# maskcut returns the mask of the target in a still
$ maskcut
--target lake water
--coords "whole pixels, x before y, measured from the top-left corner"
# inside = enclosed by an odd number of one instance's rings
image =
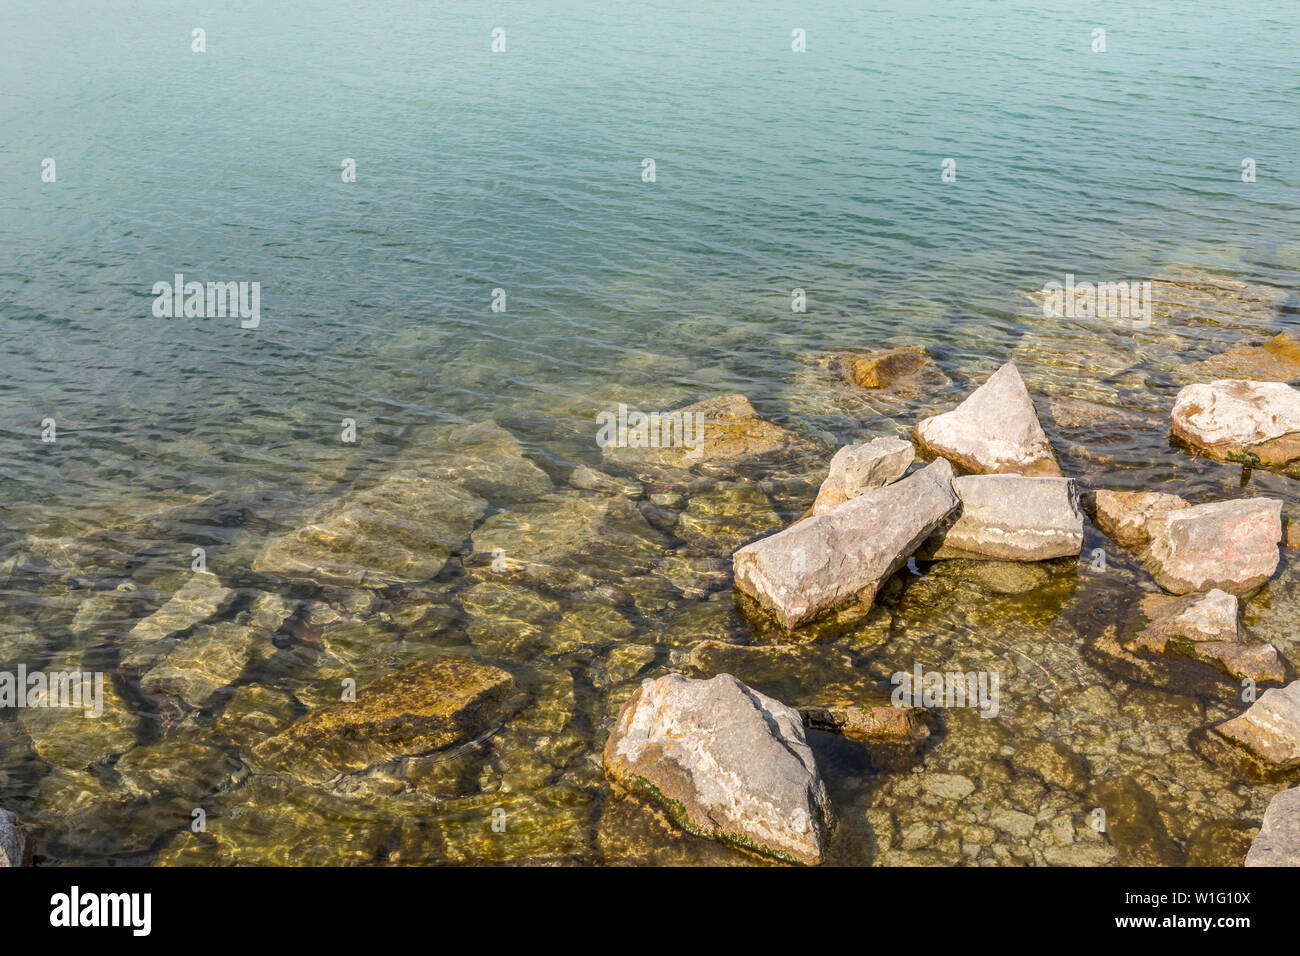
[[[803,514],[838,443],[907,432],[1015,359],[1067,472],[1093,487],[1162,488],[1198,501],[1242,495],[1242,469],[1193,459],[1167,443],[1168,411],[1191,363],[1300,325],[1296,81],[1300,6],[1206,3],[935,2],[701,4],[228,4],[202,16],[161,3],[62,4],[38,17],[0,10],[0,502],[0,669],[74,659],[108,672],[120,706],[110,725],[41,727],[0,714],[0,803],[36,824],[41,862],[753,862],[755,858],[676,832],[649,807],[608,788],[599,753],[620,704],[645,677],[683,669],[699,640],[770,644],[734,607],[728,574],[734,545]],[[1108,547],[1112,572],[1091,575],[1086,561],[1009,588],[939,564],[883,600],[885,618],[810,645],[765,688],[794,700],[829,682],[878,679],[915,662],[1000,670],[1006,699],[998,721],[954,711],[916,772],[876,769],[850,743],[814,735],[839,821],[829,856],[835,863],[1180,862],[1261,814],[1273,789],[1236,783],[1186,750],[1189,731],[1234,711],[1200,697],[1135,688],[1086,662],[1081,647],[1150,585],[1131,561],[1091,528],[1085,550]],[[225,714],[240,688],[265,696],[267,732],[329,700],[343,671],[368,679],[443,652],[498,662],[530,688],[533,715],[480,742],[428,787],[401,768],[330,788],[249,772],[247,728]],[[475,558],[568,534],[594,494],[571,484],[578,465],[614,471],[596,446],[597,414],[621,404],[654,411],[742,392],[761,415],[817,445],[801,474],[737,468],[721,492],[644,482],[627,493],[646,551],[629,566],[581,543],[559,556],[553,576],[494,572]],[[455,471],[464,425],[495,422],[481,468],[525,459],[546,481],[479,481],[484,509],[429,587],[314,590],[252,570],[266,541],[412,463]],[[302,609],[202,707],[148,692],[122,652],[123,636],[187,580],[193,547],[246,607],[262,592],[335,608],[355,630],[336,648]],[[889,399],[847,394],[823,373],[827,353],[924,344],[950,381],[925,395]],[[1031,294],[1070,275],[1095,281],[1153,280],[1157,307],[1152,324],[1046,319]],[[180,273],[193,280],[260,282],[260,320],[155,316],[153,286]],[[1246,622],[1300,666],[1300,587],[1287,561],[1268,591],[1248,604]],[[1104,783],[1156,795],[1129,848],[1090,833],[1086,817]],[[1024,750],[1037,741],[1086,762],[1086,778],[1054,781]],[[700,493],[722,514],[712,542],[685,533],[681,517]],[[1295,480],[1256,472],[1247,488],[1300,504]],[[473,540],[494,516],[529,542]],[[124,585],[131,596],[102,613],[86,604]],[[483,820],[499,805],[518,823],[495,835]],[[206,833],[189,832],[194,807],[208,814]],[[958,801],[940,777],[975,785]],[[206,52],[191,51],[193,28],[206,30]]]

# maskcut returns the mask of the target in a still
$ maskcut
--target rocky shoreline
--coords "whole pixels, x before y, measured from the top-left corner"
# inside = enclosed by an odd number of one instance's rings
[[[559,482],[495,421],[453,428],[459,454],[451,463],[414,435],[405,454],[341,495],[250,537],[245,562],[179,575],[172,568],[178,528],[258,509],[207,498],[85,533],[25,539],[0,569],[9,590],[64,595],[22,612],[28,621],[54,620],[69,636],[49,655],[20,627],[4,634],[0,671],[27,659],[47,670],[107,671],[103,718],[37,707],[0,724],[5,810],[0,816],[0,864],[63,859],[96,844],[110,857],[170,864],[358,862],[840,862],[847,854],[886,863],[1093,864],[1199,862],[1300,865],[1294,783],[1300,778],[1300,694],[1295,647],[1262,622],[1292,604],[1297,525],[1267,494],[1201,501],[1068,475],[1015,361],[1006,363],[953,407],[906,423],[911,439],[879,435],[835,449],[762,416],[743,395],[727,395],[675,409],[706,420],[707,454],[694,459],[681,448],[610,447]],[[1183,387],[1168,414],[1168,432],[1188,454],[1295,479],[1300,461],[1300,392],[1284,382],[1215,378]],[[849,388],[904,397],[952,384],[923,347],[847,355],[828,366]],[[1004,726],[948,699],[896,702],[895,674],[946,662],[943,672],[1000,673]],[[1185,834],[1132,771],[1098,773],[1099,756],[1127,752],[1163,759],[1199,825]],[[1273,374],[1300,380],[1287,334],[1224,356],[1240,372],[1256,357]],[[1060,608],[1085,597],[1098,549],[1119,583],[1066,634]],[[140,805],[173,819],[165,831],[137,832],[126,822]]]

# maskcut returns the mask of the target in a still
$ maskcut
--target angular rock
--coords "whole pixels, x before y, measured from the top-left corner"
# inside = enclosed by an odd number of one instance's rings
[[[846,501],[856,497],[865,491],[889,485],[902,477],[915,459],[915,450],[910,442],[895,438],[877,438],[868,443],[844,446],[832,458],[828,476],[820,487],[812,512],[815,516],[826,514]]]
[[[1151,540],[1139,557],[1142,565],[1166,591],[1181,594],[1218,588],[1234,594],[1248,594],[1267,582],[1277,568],[1280,558],[1279,544],[1282,536],[1281,501],[1267,498],[1254,498],[1211,503],[1154,514],[1145,524]]]
[[[1033,476],[1061,477],[1059,464],[1039,420],[1032,400],[1014,364],[1007,362],[953,411],[925,419],[916,426],[913,438],[928,452],[948,459],[967,473],[978,474],[1012,473]]]
[[[1179,598],[1151,595],[1143,599],[1141,609],[1146,622],[1130,637],[1127,649],[1141,654],[1189,657],[1210,665],[1232,678],[1253,680],[1257,683],[1280,682],[1286,678],[1283,665],[1275,647],[1267,644],[1249,644],[1242,640],[1238,625],[1238,599],[1217,588],[1205,593],[1195,593]]]
[[[604,749],[605,772],[627,788],[658,799],[681,826],[688,831],[783,859],[811,864],[821,863],[830,816],[829,800],[797,712],[725,674],[706,680],[693,680],[671,673],[656,680],[644,682],[623,707]]]
[[[437,425],[416,427],[407,437],[411,447],[403,457],[403,467],[434,481],[462,486],[469,492],[492,500],[505,499],[511,501],[527,500],[552,491],[555,486],[546,472],[527,457],[525,447],[511,431],[491,419],[464,425]]]
[[[130,644],[152,643],[188,629],[219,614],[231,601],[236,592],[223,586],[216,575],[207,570],[192,574],[163,606],[132,628],[124,640]]]
[[[1172,413],[1172,430],[1176,438],[1214,458],[1300,473],[1300,391],[1283,383],[1226,379],[1186,386],[1179,392]]]
[[[30,865],[30,852],[24,831],[16,815],[0,808],[0,868],[20,867]]]
[[[952,483],[962,505],[958,518],[951,526],[935,532],[918,553],[935,559],[956,558],[975,558],[1020,561],[1038,561],[1064,557],[1077,557],[1083,545],[1083,518],[1074,479],[1009,475],[958,476]]]
[[[1147,524],[1153,516],[1166,512],[1191,507],[1188,501],[1176,495],[1159,492],[1124,492],[1097,490],[1082,494],[1081,503],[1097,527],[1125,549],[1136,552],[1147,546],[1150,540]]]
[[[358,690],[355,703],[344,701],[319,708],[255,747],[252,754],[261,767],[272,772],[289,772],[308,781],[328,781],[340,774],[356,773],[393,758],[437,751],[477,736],[513,710],[516,685],[509,672],[464,658],[441,657],[383,677]]]
[[[488,505],[485,500],[455,484],[431,479],[413,472],[399,472],[371,488],[347,495],[343,500],[324,509],[302,529],[270,540],[252,564],[254,571],[301,583],[355,587],[384,587],[398,583],[414,583],[431,579],[441,571],[451,554],[459,548]]]
[[[1259,769],[1268,772],[1287,771],[1300,766],[1300,681],[1295,681],[1285,687],[1266,690],[1244,714],[1217,725],[1213,730],[1223,739],[1243,751]]]
[[[870,605],[880,585],[899,568],[936,527],[958,509],[959,501],[953,489],[951,465],[940,459],[900,482],[864,493],[828,514],[807,518],[778,533],[741,548],[732,558],[736,586],[773,614],[788,630],[828,609],[855,599]]]
[[[1269,802],[1261,828],[1246,857],[1244,865],[1248,867],[1271,866],[1300,866],[1300,788],[1294,788],[1277,793]]]

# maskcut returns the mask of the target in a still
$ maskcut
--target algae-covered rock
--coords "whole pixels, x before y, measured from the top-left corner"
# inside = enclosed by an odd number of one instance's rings
[[[517,688],[509,672],[463,658],[442,657],[381,678],[358,690],[355,702],[343,701],[314,710],[281,733],[254,747],[253,756],[264,770],[289,772],[306,780],[327,781],[342,773],[357,773],[386,760],[444,749],[480,734],[508,714]]]

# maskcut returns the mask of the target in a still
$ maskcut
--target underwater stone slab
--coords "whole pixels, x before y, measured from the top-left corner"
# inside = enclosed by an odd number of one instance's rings
[[[1083,544],[1083,518],[1074,479],[1010,475],[961,476],[953,480],[953,487],[962,503],[959,515],[952,525],[937,532],[925,543],[920,553],[929,558],[978,558],[1019,561],[1037,561],[1078,556]]]
[[[672,674],[642,684],[622,708],[604,751],[605,772],[626,787],[659,800],[686,830],[788,860],[814,864],[821,862],[831,813],[826,790],[807,742],[799,714],[789,707],[754,690],[727,674],[701,681]]]
[[[1250,593],[1268,581],[1278,567],[1282,534],[1280,499],[1253,498],[1211,503],[1164,512],[1151,517],[1146,525],[1150,538],[1149,546],[1138,556],[1142,564],[1164,590],[1179,594],[1218,588],[1238,595]]]
[[[1007,362],[953,411],[925,419],[915,427],[914,438],[928,452],[948,459],[967,473],[978,474],[1012,473],[1033,476],[1060,477],[1061,470],[1046,434],[1041,426],[1032,400],[1014,363]]]
[[[1189,378],[1200,381],[1229,379],[1285,382],[1300,379],[1300,339],[1288,332],[1282,332],[1261,344],[1241,343],[1223,353],[1193,364],[1182,370]]]
[[[1295,681],[1283,688],[1272,688],[1264,692],[1244,714],[1217,725],[1214,729],[1219,735],[1237,747],[1245,750],[1267,770],[1289,770],[1300,766],[1300,681]]]
[[[217,692],[237,680],[251,661],[258,657],[266,657],[273,653],[272,632],[246,622],[222,621],[215,624],[202,626],[189,636],[177,642],[158,658],[156,664],[142,674],[140,683],[149,690],[174,695],[192,707],[203,708]]]
[[[1261,828],[1246,857],[1244,865],[1248,867],[1273,866],[1300,866],[1300,788],[1292,788],[1276,794],[1270,801],[1265,813]]]
[[[383,587],[400,583],[415,583],[431,579],[441,571],[451,554],[460,547],[488,506],[486,501],[460,486],[412,472],[395,473],[373,487],[346,495],[342,500],[327,507],[301,529],[269,540],[252,565],[254,571],[301,583],[354,587]]]
[[[128,643],[137,644],[152,643],[182,632],[219,614],[230,602],[237,592],[223,586],[218,576],[208,570],[193,573],[162,607],[132,628],[125,639]]]
[[[1185,386],[1178,394],[1171,416],[1173,434],[1181,441],[1215,458],[1276,468],[1300,470],[1300,391],[1283,383],[1227,379]]]
[[[1081,495],[1081,503],[1099,529],[1123,548],[1136,552],[1148,545],[1150,540],[1147,524],[1153,516],[1161,513],[1190,507],[1190,503],[1179,496],[1160,492],[1124,492],[1097,490]]]
[[[463,658],[442,657],[383,677],[358,690],[355,702],[342,701],[316,709],[279,734],[254,747],[253,755],[258,764],[270,772],[287,772],[309,781],[328,781],[340,774],[357,773],[386,760],[440,750],[478,735],[517,708],[511,705],[517,689],[513,677],[502,669]]]
[[[25,833],[16,815],[9,811],[0,808],[0,868],[9,868],[30,865],[30,853]]]
[[[104,673],[102,682],[101,713],[99,717],[87,717],[81,708],[53,707],[23,707],[18,710],[18,722],[31,740],[33,748],[44,761],[55,767],[80,770],[114,755],[120,754],[136,746],[141,724],[133,704],[121,696],[114,684],[112,674]],[[86,667],[81,654],[72,652],[56,658],[45,667],[45,673],[94,673],[93,669]]]
[[[828,514],[807,518],[776,534],[743,547],[732,556],[736,587],[754,598],[788,629],[855,597],[870,605],[881,583],[897,570],[936,527],[957,509],[960,503],[953,489],[951,465],[941,459],[897,483],[864,493]]]
[[[867,443],[844,446],[832,457],[828,476],[822,484],[812,509],[814,515],[824,514],[866,491],[893,483],[902,477],[915,459],[915,450],[910,442],[895,438],[876,438]]]

